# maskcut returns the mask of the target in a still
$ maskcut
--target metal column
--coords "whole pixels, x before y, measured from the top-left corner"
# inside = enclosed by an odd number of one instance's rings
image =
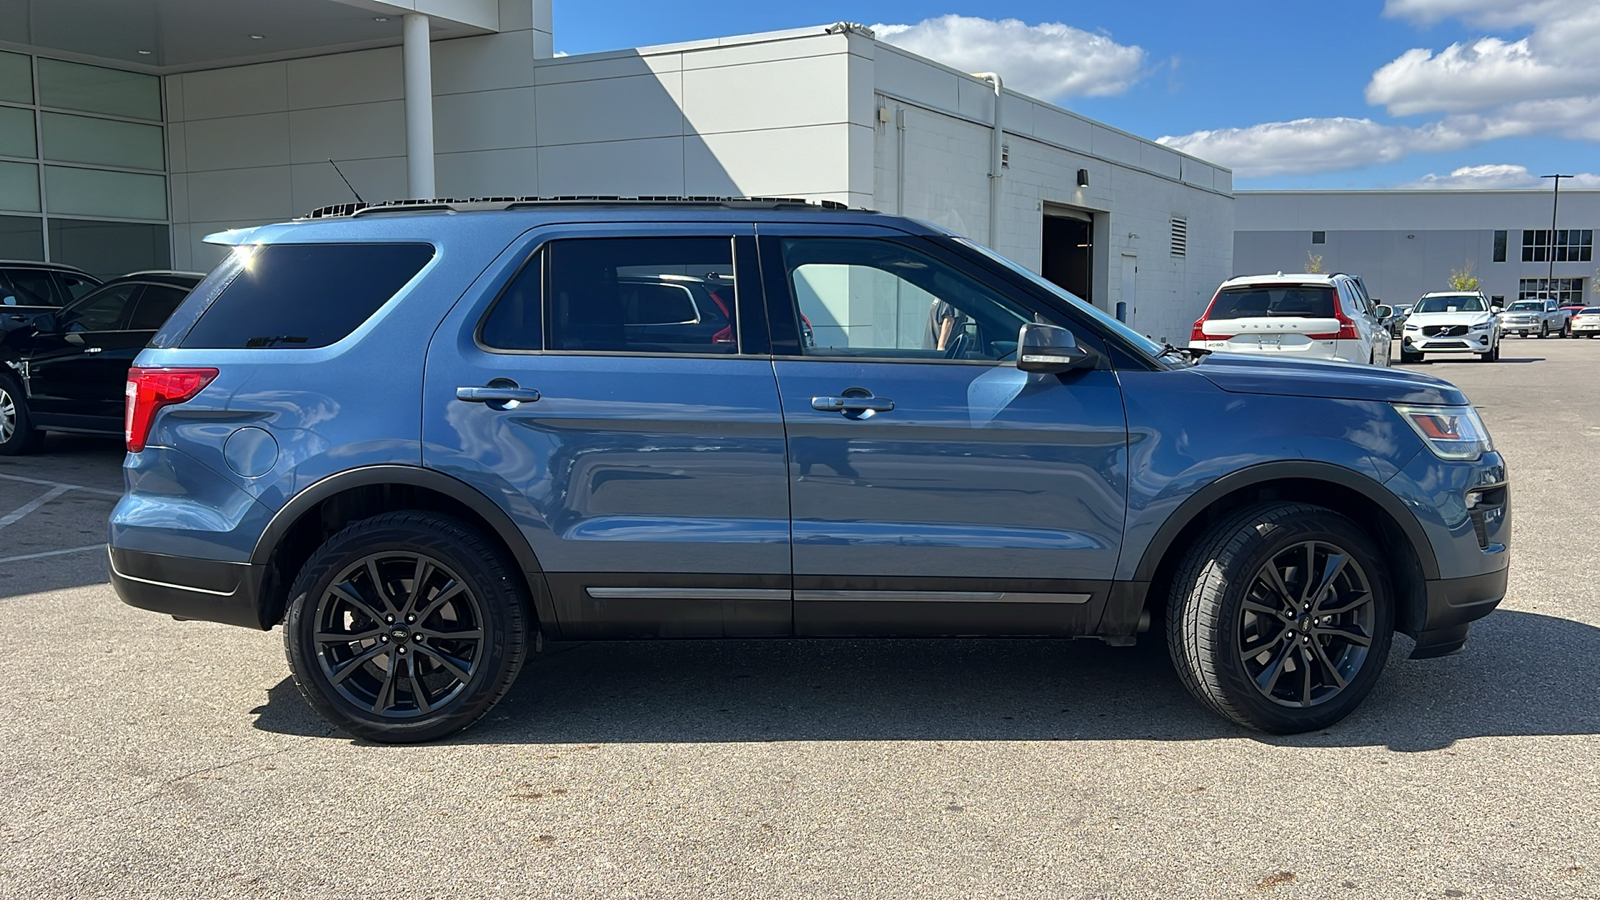
[[[421,14],[405,14],[403,18],[404,97],[407,147],[407,191],[411,199],[435,199],[434,143],[431,74],[431,49],[429,39],[429,16]]]

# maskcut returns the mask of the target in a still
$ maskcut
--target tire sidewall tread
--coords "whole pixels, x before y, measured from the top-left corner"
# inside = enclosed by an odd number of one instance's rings
[[[470,527],[456,519],[433,513],[396,511],[355,522],[329,538],[304,565],[292,584],[284,626],[285,648],[295,684],[311,706],[328,721],[355,737],[386,743],[412,743],[437,739],[463,730],[482,718],[510,689],[527,654],[530,615],[526,594],[512,562]],[[415,720],[390,720],[354,706],[325,681],[314,644],[316,604],[332,577],[359,558],[384,549],[426,553],[448,564],[476,594],[485,622],[484,660],[472,680],[443,713],[431,713]]]
[[[1383,556],[1354,523],[1333,511],[1311,504],[1278,502],[1250,505],[1212,524],[1189,549],[1175,573],[1168,605],[1167,639],[1174,666],[1187,689],[1208,708],[1245,727],[1272,733],[1295,733],[1322,729],[1347,716],[1371,691],[1386,664],[1392,637],[1394,608],[1393,595]],[[1261,565],[1288,545],[1308,540],[1327,540],[1358,556],[1376,601],[1376,619],[1372,645],[1360,671],[1340,695],[1318,706],[1302,709],[1278,706],[1260,695],[1247,677],[1238,656],[1238,615],[1242,597]]]

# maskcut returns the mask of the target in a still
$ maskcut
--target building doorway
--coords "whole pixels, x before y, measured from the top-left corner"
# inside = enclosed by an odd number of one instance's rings
[[[1043,277],[1093,304],[1092,285],[1093,219],[1091,213],[1052,207],[1043,217],[1043,232],[1041,270]]]

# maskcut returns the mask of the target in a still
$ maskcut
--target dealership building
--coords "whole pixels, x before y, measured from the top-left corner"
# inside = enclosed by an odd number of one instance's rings
[[[1002,87],[1005,74],[974,76],[875,40],[869,29],[847,24],[575,56],[555,57],[551,0],[32,0],[0,6],[0,258],[51,259],[108,275],[140,268],[207,269],[221,252],[201,240],[208,232],[301,216],[322,205],[409,197],[638,196],[782,196],[834,201],[922,218],[990,245],[1157,337],[1180,338],[1217,283],[1231,272],[1234,228],[1230,171]]]
[[[1320,257],[1323,271],[1360,274],[1372,295],[1392,304],[1410,304],[1426,292],[1448,290],[1451,273],[1468,269],[1480,279],[1482,291],[1502,303],[1548,293],[1566,304],[1600,304],[1593,239],[1600,226],[1600,190],[1537,190],[1290,191],[1242,191],[1237,194],[1234,266],[1238,274],[1305,271],[1310,257]]]

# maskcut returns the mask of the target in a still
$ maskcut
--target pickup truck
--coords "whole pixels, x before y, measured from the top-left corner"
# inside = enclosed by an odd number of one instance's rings
[[[1569,333],[1571,312],[1560,307],[1556,299],[1528,298],[1513,302],[1499,316],[1500,331],[1504,334],[1517,334],[1523,338],[1532,334],[1542,339],[1550,334],[1565,336]]]

